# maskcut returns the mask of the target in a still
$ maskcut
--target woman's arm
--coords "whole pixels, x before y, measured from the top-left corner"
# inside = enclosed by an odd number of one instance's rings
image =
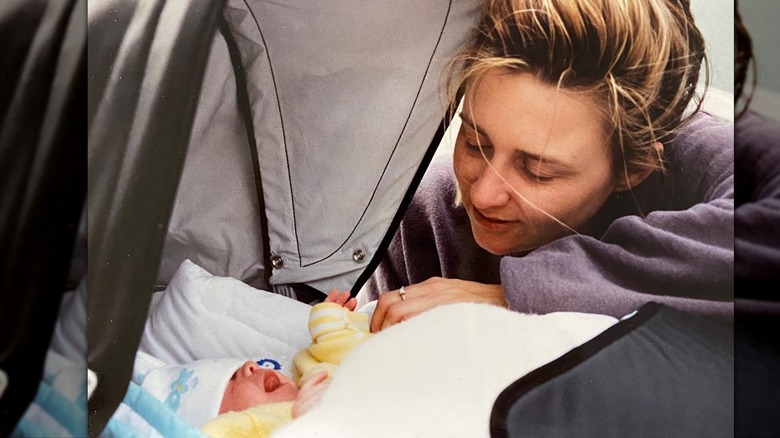
[[[542,313],[557,311],[575,311],[599,313],[620,317],[653,300],[682,310],[729,318],[733,313],[733,229],[734,225],[733,174],[733,126],[701,114],[682,129],[675,141],[666,148],[675,182],[674,197],[676,210],[654,211],[643,218],[634,215],[619,218],[609,225],[601,239],[585,236],[569,236],[542,247],[521,258],[507,257],[502,261],[501,272],[502,283],[510,308],[521,312]]]

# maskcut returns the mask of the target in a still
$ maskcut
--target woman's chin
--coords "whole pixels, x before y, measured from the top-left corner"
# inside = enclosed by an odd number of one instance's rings
[[[474,237],[477,244],[483,249],[491,254],[499,256],[508,255],[514,252],[514,248],[507,245],[507,239],[500,236],[491,235],[487,236],[477,230],[473,230]]]
[[[472,227],[472,231],[475,241],[481,248],[490,253],[497,256],[522,256],[532,251],[540,246],[537,242],[519,242],[511,236],[498,234],[486,233],[483,230],[479,230]]]

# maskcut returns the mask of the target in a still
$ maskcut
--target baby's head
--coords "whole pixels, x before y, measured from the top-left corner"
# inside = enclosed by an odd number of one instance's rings
[[[270,359],[264,359],[258,362],[248,361],[244,359],[204,359],[184,364],[155,367],[145,373],[134,378],[138,383],[167,408],[172,410],[184,420],[197,427],[223,413],[231,411],[240,411],[263,404],[268,404],[294,401],[298,393],[298,386],[280,371],[279,363]]]
[[[259,366],[257,362],[246,361],[238,368],[227,383],[222,399],[219,414],[231,411],[240,411],[263,404],[294,401],[299,391],[294,381],[277,370]]]

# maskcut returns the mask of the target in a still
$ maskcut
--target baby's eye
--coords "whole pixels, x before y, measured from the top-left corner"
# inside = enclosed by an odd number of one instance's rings
[[[256,361],[259,367],[267,369],[279,370],[281,369],[281,365],[278,361],[271,359],[266,358]]]

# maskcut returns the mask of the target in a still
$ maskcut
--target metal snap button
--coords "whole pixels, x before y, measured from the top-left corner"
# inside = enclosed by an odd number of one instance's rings
[[[364,260],[365,256],[366,255],[364,251],[360,249],[358,249],[353,251],[352,257],[355,262],[360,262]]]
[[[282,268],[284,265],[284,261],[282,257],[278,255],[273,255],[271,258],[271,264],[273,268],[278,269]]]

